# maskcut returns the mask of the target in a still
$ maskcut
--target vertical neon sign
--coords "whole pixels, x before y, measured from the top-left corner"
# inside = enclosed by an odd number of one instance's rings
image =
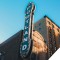
[[[25,11],[25,24],[24,29],[22,42],[20,48],[20,54],[23,58],[26,57],[27,57],[27,54],[28,56],[30,49],[31,51],[32,39],[32,27],[33,17],[35,6],[34,4],[30,2],[27,7]]]

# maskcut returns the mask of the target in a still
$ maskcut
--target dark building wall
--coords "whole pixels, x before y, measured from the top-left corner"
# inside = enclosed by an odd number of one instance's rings
[[[22,30],[20,31],[8,39],[0,45],[0,60],[34,60],[32,59],[37,60],[48,60],[47,57],[47,53],[42,52],[38,54],[36,54],[33,50],[32,48],[31,55],[26,58],[22,59],[20,56],[20,46],[22,39],[23,31]]]
[[[22,30],[20,31],[8,39],[0,45],[0,54],[2,53],[2,55],[0,55],[0,56],[0,60],[22,60],[20,56],[19,47],[20,49],[20,44],[22,39],[22,35],[23,31]]]

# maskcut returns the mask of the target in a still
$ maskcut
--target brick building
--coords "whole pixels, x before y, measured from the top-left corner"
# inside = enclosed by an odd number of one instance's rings
[[[38,31],[39,32],[40,32],[44,39],[48,47],[48,56],[51,57],[54,52],[59,48],[60,42],[60,27],[52,21],[49,17],[45,15],[45,16],[34,24],[34,30]]]

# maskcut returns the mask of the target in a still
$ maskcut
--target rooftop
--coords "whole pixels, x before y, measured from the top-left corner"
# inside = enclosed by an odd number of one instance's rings
[[[50,18],[46,15],[43,17],[46,18],[46,17],[52,22],[59,28],[60,28],[60,26],[59,26]]]

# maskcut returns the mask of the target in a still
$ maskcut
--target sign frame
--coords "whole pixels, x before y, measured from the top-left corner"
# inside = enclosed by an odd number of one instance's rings
[[[33,43],[32,38],[33,26],[32,28],[33,22],[33,14],[34,16],[35,5],[31,2],[30,2],[27,7],[25,11],[25,23],[23,35],[22,41],[20,47],[20,54],[22,58],[26,58],[27,57],[31,54],[32,48]]]

